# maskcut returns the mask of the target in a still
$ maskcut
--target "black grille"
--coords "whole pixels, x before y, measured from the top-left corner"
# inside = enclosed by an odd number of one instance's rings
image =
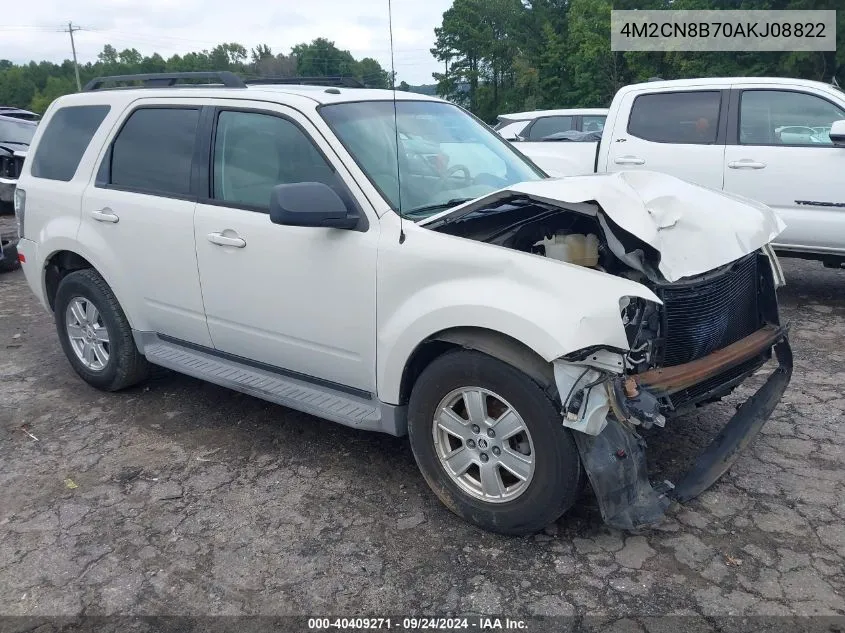
[[[658,294],[664,302],[665,345],[662,365],[668,367],[682,364],[702,357],[750,335],[763,325],[758,311],[757,272],[757,257],[755,252],[737,261],[726,270],[703,278],[660,287]]]

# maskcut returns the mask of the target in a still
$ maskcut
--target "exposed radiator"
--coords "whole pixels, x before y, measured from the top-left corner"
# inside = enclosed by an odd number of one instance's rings
[[[758,308],[758,294],[757,253],[755,252],[735,262],[729,267],[713,275],[661,287],[658,294],[664,302],[664,335],[665,345],[662,365],[667,367],[682,364],[707,355],[751,334],[763,325]]]

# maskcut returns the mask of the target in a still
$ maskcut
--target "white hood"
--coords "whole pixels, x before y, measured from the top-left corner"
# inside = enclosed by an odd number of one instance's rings
[[[702,187],[665,174],[646,171],[630,171],[523,182],[498,191],[426,220],[421,225],[452,215],[465,213],[513,195],[525,196],[547,204],[566,204],[595,203],[621,228],[651,246],[660,253],[659,271],[669,283],[688,276],[704,273],[733,261],[771,242],[785,228],[785,224],[768,206],[752,200]]]

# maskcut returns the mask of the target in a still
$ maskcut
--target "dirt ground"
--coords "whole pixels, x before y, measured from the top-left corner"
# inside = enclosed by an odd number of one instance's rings
[[[512,539],[481,532],[458,519],[439,504],[418,473],[407,440],[359,432],[169,372],[125,392],[106,395],[87,386],[73,372],[60,351],[52,320],[30,293],[21,271],[0,275],[0,614],[7,616],[50,615],[299,615],[494,614],[511,617],[586,616],[597,628],[624,631],[749,630],[737,616],[845,615],[845,346],[845,274],[811,262],[784,260],[789,285],[781,291],[782,311],[791,324],[796,367],[790,388],[770,421],[732,470],[707,493],[683,506],[673,504],[660,528],[633,535],[605,528],[588,490],[580,505],[540,535]],[[751,390],[746,387],[723,401],[648,434],[655,478],[671,478],[709,440]],[[687,615],[681,624],[659,616]],[[823,630],[844,630],[841,619]]]

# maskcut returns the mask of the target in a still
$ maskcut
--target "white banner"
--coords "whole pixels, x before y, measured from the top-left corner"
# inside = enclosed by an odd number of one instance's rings
[[[613,10],[611,14],[611,50],[616,51],[836,51],[836,10]]]

